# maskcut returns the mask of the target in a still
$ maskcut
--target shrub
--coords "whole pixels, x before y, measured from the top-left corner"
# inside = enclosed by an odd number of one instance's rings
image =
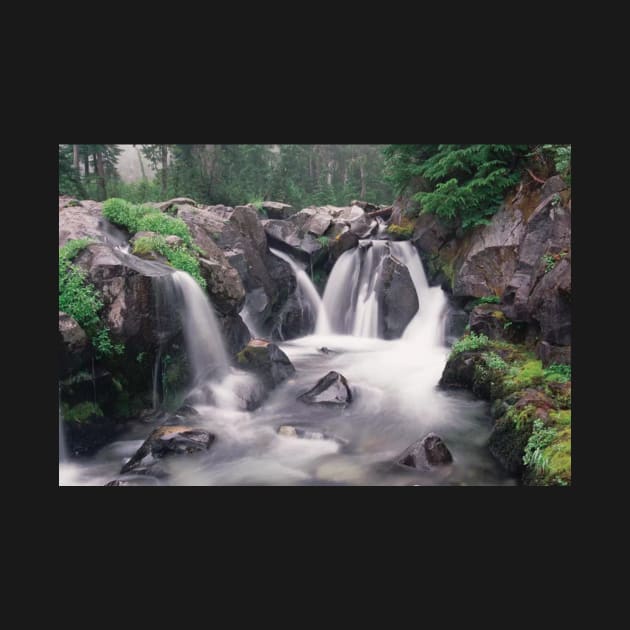
[[[500,371],[506,371],[508,367],[507,363],[497,354],[494,352],[485,352],[482,356],[487,367],[493,370]]]
[[[552,364],[547,367],[544,371],[544,377],[546,381],[568,382],[571,381],[571,366],[562,364]]]
[[[484,348],[489,344],[489,338],[483,334],[476,335],[473,331],[469,335],[463,337],[453,344],[451,356],[453,356],[462,352],[476,350]]]
[[[494,295],[492,296],[484,296],[477,299],[472,302],[473,307],[481,304],[500,303],[501,299],[499,296]]]

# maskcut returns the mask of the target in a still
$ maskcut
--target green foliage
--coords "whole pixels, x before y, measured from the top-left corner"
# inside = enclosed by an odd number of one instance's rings
[[[543,151],[544,151],[550,155],[554,163],[556,173],[560,175],[570,183],[571,163],[571,145],[562,145],[546,144],[542,146]]]
[[[329,244],[330,238],[326,236],[321,236],[316,239],[321,246],[325,249],[329,248]]]
[[[118,198],[111,198],[103,203],[103,213],[111,222],[126,228],[131,232],[150,231],[163,235],[176,235],[183,239],[187,245],[192,246],[192,238],[187,226],[181,219],[170,216],[153,207],[137,205]]]
[[[489,343],[489,338],[483,334],[476,335],[474,332],[470,332],[468,335],[463,337],[454,343],[451,352],[451,356],[467,351],[471,351],[485,348]]]
[[[83,423],[87,422],[90,417],[95,416],[103,416],[103,412],[97,403],[85,401],[71,407],[70,407],[64,402],[62,406],[62,413],[64,421]]]
[[[492,296],[484,296],[477,299],[472,302],[473,306],[476,306],[481,304],[500,303],[501,299],[499,296],[494,295]]]
[[[533,431],[525,448],[523,459],[524,464],[533,468],[538,471],[543,472],[550,466],[543,450],[552,443],[557,434],[555,429],[546,427],[540,419],[535,419],[533,426]]]
[[[546,381],[568,382],[571,381],[571,365],[559,364],[552,364],[547,367],[544,371],[544,377]]]
[[[96,354],[97,358],[107,357],[111,357],[115,355],[122,355],[124,352],[124,344],[113,344],[109,335],[109,329],[101,328],[96,334],[92,340],[92,342],[96,350]]]
[[[508,320],[509,321],[505,322],[503,326],[504,330],[508,328],[513,325],[513,322]]]
[[[99,323],[98,313],[103,304],[94,286],[85,281],[86,273],[78,267],[70,263],[78,253],[93,241],[89,239],[79,239],[70,241],[59,250],[59,270],[58,303],[59,310],[64,311],[76,320],[89,336],[94,334]]]
[[[393,236],[397,240],[407,240],[411,238],[413,234],[414,230],[414,224],[398,225],[391,224],[387,228],[387,233]]]
[[[137,354],[136,361],[141,364],[144,360],[145,357],[147,353],[145,352],[141,352]]]
[[[508,372],[510,374],[506,380],[506,386],[512,391],[516,391],[530,387],[534,387],[543,384],[545,374],[540,360],[534,359],[530,359],[521,364],[517,364],[511,367]]]
[[[410,185],[417,193],[412,197],[420,203],[422,213],[433,213],[445,220],[453,220],[465,230],[489,222],[489,217],[496,213],[507,190],[519,181],[521,172],[513,168],[518,158],[524,155],[527,149],[527,145],[454,145],[443,144],[439,145],[390,145],[385,151],[386,179],[392,183],[397,193],[402,194]]]
[[[551,255],[547,254],[542,257],[542,259],[545,264],[545,273],[547,273],[551,271],[555,266],[556,262],[556,259]]]
[[[174,268],[179,269],[188,273],[193,277],[202,288],[206,288],[206,282],[200,272],[199,262],[195,255],[189,249],[184,246],[171,246],[167,244],[164,236],[160,235],[152,237],[140,237],[134,241],[133,249],[133,253],[140,256],[155,252],[166,257],[168,261]]]
[[[506,362],[496,353],[491,351],[492,352],[487,352],[482,355],[485,363],[489,368],[493,370],[502,372],[507,370],[508,366]]]

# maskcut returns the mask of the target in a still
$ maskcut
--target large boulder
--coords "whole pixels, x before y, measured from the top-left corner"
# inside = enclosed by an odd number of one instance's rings
[[[227,352],[232,356],[236,355],[239,352],[247,345],[252,338],[250,331],[239,315],[230,314],[232,315],[222,315],[217,318],[222,331],[223,338]]]
[[[221,251],[221,255],[211,259],[199,258],[200,271],[207,284],[207,290],[215,307],[223,315],[237,315],[245,300],[245,290],[240,276],[237,270],[232,267]]]
[[[215,439],[214,435],[206,430],[190,426],[174,425],[176,426],[163,426],[153,431],[138,450],[122,468],[120,473],[124,474],[133,471],[146,473],[151,471],[157,460],[167,456],[198,453],[209,449]]]
[[[552,364],[571,364],[571,346],[557,346],[545,341],[541,341],[536,348],[536,354],[539,359],[541,359],[543,367],[547,367]]]
[[[262,208],[270,219],[287,219],[297,212],[291,205],[283,203],[271,201],[264,201],[262,204]]]
[[[452,454],[440,436],[434,433],[430,433],[413,444],[397,457],[396,461],[401,465],[421,470],[430,470],[435,467],[450,464],[453,460]]]
[[[169,268],[159,268],[156,263],[145,263],[134,257],[125,255],[104,244],[92,244],[80,252],[73,262],[87,272],[87,280],[95,286],[103,302],[101,317],[115,342],[123,342],[128,346],[143,349],[154,346],[158,341],[157,335],[159,330],[154,302],[153,278],[170,274]]]
[[[507,205],[494,215],[488,225],[476,229],[464,240],[461,253],[458,257],[452,295],[480,297],[490,294],[502,295],[506,286],[514,274],[517,266],[519,247],[525,232],[525,221],[522,212],[517,208]]]
[[[339,373],[331,370],[327,375],[320,379],[312,389],[298,396],[296,399],[308,404],[336,405],[345,406],[352,402],[352,392],[345,377]]]
[[[379,303],[379,308],[381,315],[382,336],[386,339],[395,339],[401,337],[405,329],[418,310],[419,306],[417,293],[409,272],[406,266],[392,255],[388,255],[383,259],[380,276],[376,287]]]
[[[70,240],[89,238],[98,242],[107,243],[111,245],[125,245],[128,240],[128,233],[112,224],[102,215],[102,204],[91,200],[78,201],[71,199],[60,197],[59,202],[59,247],[63,246]]]
[[[268,389],[272,389],[294,374],[295,369],[286,354],[276,345],[266,340],[260,339],[253,339],[247,345],[236,357],[236,365],[241,369],[252,372],[258,376]]]
[[[447,362],[439,382],[439,386],[443,388],[460,388],[473,389],[475,382],[476,370],[476,366],[483,362],[482,353],[477,351],[465,351],[450,356]]]

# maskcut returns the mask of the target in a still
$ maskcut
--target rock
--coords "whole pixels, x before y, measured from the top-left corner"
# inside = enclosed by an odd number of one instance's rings
[[[261,207],[266,211],[267,215],[270,219],[287,219],[296,213],[296,210],[290,205],[284,203],[269,201],[264,201]]]
[[[76,321],[71,316],[59,310],[59,322],[58,326],[59,340],[59,367],[61,376],[64,376],[73,370],[76,370],[87,363],[91,356],[91,344],[86,334]]]
[[[472,390],[475,382],[475,371],[476,365],[482,362],[481,352],[475,351],[466,351],[449,357],[441,378],[439,382],[439,386],[445,388],[467,388]]]
[[[457,308],[450,304],[445,317],[445,330],[444,328],[445,339],[448,344],[452,344],[464,334],[466,326],[468,325],[469,319],[469,314],[462,309]]]
[[[243,321],[240,315],[224,315],[217,318],[221,327],[226,350],[230,356],[234,356],[246,346],[252,338],[250,331]]]
[[[320,379],[312,389],[298,396],[297,399],[305,403],[310,404],[341,405],[344,406],[352,402],[352,392],[345,377],[337,372],[331,370],[327,375]]]
[[[270,332],[270,336],[275,340],[288,340],[307,335],[313,331],[316,323],[316,314],[309,308],[304,306],[304,304],[298,293],[294,291],[289,297],[284,304],[281,311],[277,314]]]
[[[70,421],[64,419],[64,435],[66,440],[68,451],[76,455],[92,455],[106,444],[112,441],[120,431],[120,427],[110,418],[94,413],[80,422]]]
[[[488,445],[490,452],[505,469],[510,473],[514,475],[520,475],[523,469],[523,460],[524,451],[532,431],[528,423],[519,428],[512,420],[507,418],[507,416],[503,416],[496,421],[489,438]]]
[[[405,265],[389,254],[383,260],[379,279],[376,286],[376,290],[379,304],[381,332],[384,339],[395,339],[401,337],[405,329],[418,310],[419,306],[417,294],[409,272]]]
[[[60,207],[59,216],[59,247],[63,246],[70,240],[85,238],[91,238],[99,241],[103,241],[103,231],[101,227],[101,222],[103,219],[101,205],[94,202],[90,203],[88,202],[85,206],[82,204],[75,206],[66,206]],[[60,206],[62,206],[62,202],[60,197]]]
[[[401,465],[421,470],[430,470],[436,467],[449,464],[454,460],[448,448],[440,436],[432,432],[406,449],[402,454],[398,456],[396,461]]]
[[[139,467],[150,469],[155,459],[178,454],[191,454],[209,449],[215,438],[214,434],[202,429],[182,425],[178,426],[164,426],[154,430],[128,462],[122,468],[119,474],[124,474]],[[143,460],[150,456],[148,463]]]
[[[123,342],[133,348],[136,352],[154,347],[159,341],[157,337],[159,329],[154,304],[153,278],[159,273],[166,275],[171,272],[166,268],[162,271],[157,267],[141,265],[156,265],[156,263],[144,263],[135,257],[120,255],[109,246],[104,244],[92,244],[79,253],[73,262],[87,272],[87,280],[96,286],[104,305],[101,314],[101,318],[115,343]]]
[[[132,478],[124,479],[116,479],[109,482],[104,485],[109,486],[115,487],[120,486],[155,486],[160,485],[159,480],[155,477],[145,475]]]
[[[184,241],[181,237],[174,235],[168,235],[170,236],[166,236],[165,241],[167,245],[171,247],[176,248],[180,247],[184,245]]]
[[[268,341],[260,339],[253,339],[247,345],[236,357],[237,367],[255,373],[270,390],[295,373],[295,369],[286,354],[276,345]]]
[[[199,258],[200,272],[207,284],[207,291],[211,298],[212,303],[220,314],[237,316],[245,300],[245,290],[240,276],[237,270],[230,265],[225,257],[221,255],[213,259]]]
[[[453,296],[464,296],[481,297],[489,294],[502,295],[517,267],[519,247],[525,232],[525,221],[520,209],[505,205],[498,213],[493,216],[489,224],[471,233],[459,256],[453,287]]]
[[[354,233],[350,231],[346,231],[341,234],[330,242],[329,247],[329,253],[325,268],[330,271],[340,256],[347,251],[359,246],[359,237]]]
[[[554,193],[558,193],[566,189],[567,185],[559,175],[555,175],[547,179],[543,185],[541,191],[541,197],[544,198]]]
[[[193,207],[196,206],[196,201],[190,198],[182,197],[178,197],[170,200],[158,203],[153,204],[156,208],[163,212],[168,212],[166,211],[172,210],[173,206],[179,206],[188,205]]]
[[[555,346],[546,341],[541,341],[536,348],[536,354],[539,359],[541,359],[543,367],[547,367],[552,364],[571,364],[571,346]]]
[[[502,339],[504,336],[504,324],[508,321],[499,304],[480,304],[474,307],[470,314],[469,322],[470,326],[470,330],[476,334],[483,334],[492,339]]]
[[[371,212],[379,210],[380,206],[364,201],[354,200],[350,202],[350,206],[356,206],[362,208],[366,212]]]
[[[569,345],[571,341],[571,267],[569,258],[565,258],[559,261],[552,270],[545,274],[535,287],[528,301],[528,306],[531,312],[531,317],[540,324],[543,340],[555,345]]]
[[[323,347],[318,349],[319,352],[329,355],[330,354],[338,354],[338,352],[332,350],[326,347]]]

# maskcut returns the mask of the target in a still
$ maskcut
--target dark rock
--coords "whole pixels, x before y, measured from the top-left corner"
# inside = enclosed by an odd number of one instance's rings
[[[542,362],[544,368],[552,364],[571,364],[571,346],[555,346],[546,341],[541,341],[536,348],[536,354]]]
[[[450,464],[453,460],[452,455],[441,437],[434,433],[430,433],[422,439],[416,442],[406,449],[402,454],[398,456],[397,461],[401,465],[422,470],[430,470],[435,467]]]
[[[106,444],[112,441],[119,434],[121,427],[113,419],[99,415],[94,414],[79,422],[64,420],[64,433],[67,445],[69,451],[75,455],[92,455]]]
[[[559,175],[555,175],[547,179],[543,185],[541,191],[541,197],[544,198],[554,193],[558,193],[566,189],[567,185]]]
[[[470,330],[476,334],[483,334],[492,339],[504,339],[504,326],[507,320],[499,304],[491,304],[479,304],[472,309],[469,320]]]
[[[267,215],[270,219],[287,219],[296,213],[296,210],[290,205],[284,203],[269,201],[264,201],[261,207],[266,211]]]
[[[350,206],[358,206],[366,212],[371,212],[379,210],[380,206],[364,201],[354,200],[350,202]]]
[[[191,454],[209,449],[215,438],[213,434],[205,430],[188,426],[163,426],[153,431],[133,456],[122,468],[120,473],[124,474],[139,467],[146,467],[148,471],[152,466],[153,460],[177,454]],[[143,461],[149,456],[153,458],[147,464]]]
[[[418,297],[407,266],[390,255],[383,259],[379,280],[376,287],[381,317],[382,334],[384,339],[395,339],[401,337],[406,327],[419,309]]]
[[[469,321],[469,314],[462,309],[450,305],[446,313],[444,334],[446,342],[450,344],[454,343],[458,338],[462,336]]]
[[[199,259],[201,275],[206,279],[208,295],[209,293],[212,303],[221,314],[236,316],[241,308],[245,300],[245,290],[240,276],[237,270],[231,266],[223,255],[212,260],[203,258]]]
[[[514,475],[520,475],[523,469],[523,461],[524,451],[532,431],[531,426],[526,423],[519,428],[511,419],[504,416],[498,419],[493,428],[489,438],[488,445],[490,452],[495,458],[508,472]]]
[[[269,389],[274,388],[287,378],[291,376],[295,373],[295,369],[286,354],[276,345],[265,340],[259,339],[252,339],[242,351],[237,354],[236,359],[237,365],[242,369],[255,373],[266,386]]]
[[[532,317],[539,323],[544,340],[552,344],[563,346],[571,344],[571,268],[570,259],[564,258],[557,263],[553,269],[544,275],[532,292],[528,303]]]
[[[59,310],[59,323],[58,327],[59,337],[59,364],[60,374],[64,376],[73,370],[77,370],[87,363],[91,356],[91,345],[86,334],[76,321],[69,315]]]
[[[226,349],[229,355],[234,356],[246,346],[252,338],[250,331],[243,321],[240,315],[224,315],[217,318],[221,327]]]
[[[320,379],[312,389],[298,396],[297,399],[305,403],[310,404],[341,405],[344,406],[352,402],[352,393],[347,381],[344,376],[334,371],[330,371],[327,375]]]
[[[305,306],[297,291],[294,291],[285,302],[282,308],[275,318],[270,334],[273,340],[287,340],[305,336],[313,331],[316,323],[316,314],[309,308]]]
[[[478,364],[482,362],[481,352],[475,351],[466,351],[449,357],[441,378],[439,382],[439,387],[450,388],[467,388],[472,390],[475,382],[475,369]]]
[[[359,245],[359,237],[354,233],[350,231],[346,231],[333,240],[331,242],[329,246],[329,253],[326,265],[326,269],[330,271],[338,259],[343,253],[356,247]]]
[[[328,355],[331,354],[338,354],[338,352],[336,351],[334,351],[326,347],[321,347],[323,348],[318,349],[318,351]]]
[[[160,485],[158,479],[147,475],[146,476],[137,476],[133,478],[120,479],[116,479],[109,482],[104,485],[106,486],[155,486]]]

